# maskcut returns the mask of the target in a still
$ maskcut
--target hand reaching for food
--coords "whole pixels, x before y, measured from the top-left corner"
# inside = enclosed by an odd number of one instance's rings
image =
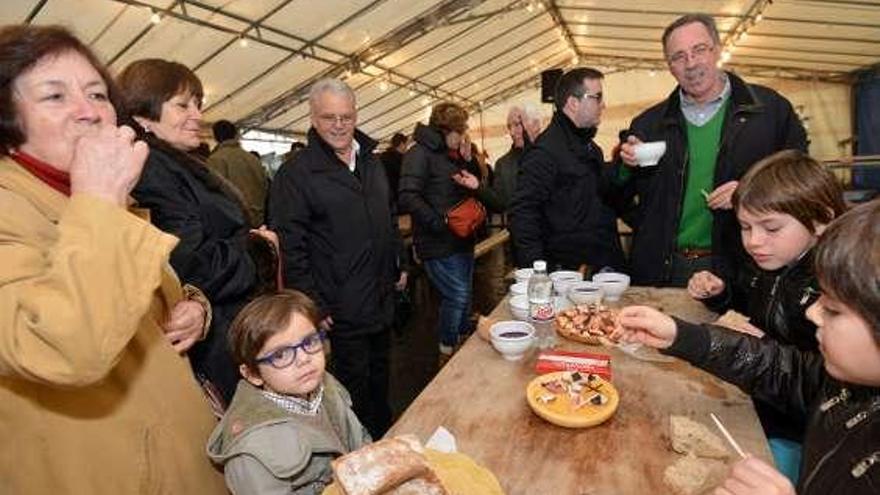
[[[687,288],[689,295],[695,299],[700,300],[716,296],[722,293],[725,288],[725,283],[723,280],[712,273],[706,270],[697,272],[689,279]]]
[[[620,310],[618,321],[620,326],[612,338],[625,343],[640,343],[652,347],[660,349],[668,348],[674,342],[677,332],[677,326],[674,320],[669,316],[656,309],[645,306],[628,306]]]

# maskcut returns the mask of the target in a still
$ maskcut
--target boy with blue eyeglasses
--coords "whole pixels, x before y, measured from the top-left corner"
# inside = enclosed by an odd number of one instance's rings
[[[319,317],[316,305],[303,293],[288,290],[255,299],[242,310],[230,327],[229,341],[243,379],[239,383],[230,407],[208,441],[208,455],[216,463],[223,466],[227,485],[234,494],[320,494],[332,481],[331,461],[338,456],[358,449],[372,440],[352,410],[349,394],[339,382],[325,371],[324,332],[316,329]]]

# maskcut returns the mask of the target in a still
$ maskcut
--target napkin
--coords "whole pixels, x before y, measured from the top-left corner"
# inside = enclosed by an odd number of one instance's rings
[[[426,448],[432,449],[440,452],[449,453],[453,453],[457,452],[456,440],[453,434],[450,432],[443,426],[439,426],[434,432],[425,444]]]

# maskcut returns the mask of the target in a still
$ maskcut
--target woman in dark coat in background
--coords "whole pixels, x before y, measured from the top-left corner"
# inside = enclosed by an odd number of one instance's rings
[[[199,132],[202,117],[201,108],[203,93],[201,82],[191,70],[181,64],[158,59],[145,59],[131,63],[118,77],[126,112],[133,118],[132,124],[149,146],[150,153],[141,178],[132,194],[141,206],[150,209],[152,222],[161,229],[180,238],[180,242],[171,254],[170,262],[183,281],[201,289],[211,303],[212,321],[206,338],[191,349],[190,356],[195,373],[204,385],[206,380],[218,389],[227,404],[233,395],[238,378],[238,371],[229,354],[226,333],[227,327],[238,311],[259,290],[259,268],[248,251],[249,221],[239,193],[234,186],[209,170],[201,161],[188,154],[200,145]],[[265,239],[277,246],[273,233],[262,228],[250,231],[255,239]]]

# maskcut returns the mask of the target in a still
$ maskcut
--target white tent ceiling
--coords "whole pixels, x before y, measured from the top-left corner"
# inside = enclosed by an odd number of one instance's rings
[[[399,130],[408,130],[425,116],[425,107],[437,99],[450,99],[474,108],[481,104],[486,108],[538,86],[540,70],[578,63],[602,68],[606,73],[650,69],[665,70],[659,39],[665,26],[684,12],[703,12],[715,15],[726,49],[730,51],[728,65],[739,73],[760,77],[844,82],[853,71],[880,63],[880,0],[627,0],[443,0],[4,0],[0,6],[0,23],[66,24],[103,57],[115,72],[137,58],[158,57],[179,61],[195,69],[206,87],[206,120],[227,118],[251,128],[301,135],[308,127],[306,96],[310,84],[323,76],[345,77],[358,94],[360,128],[379,139]]]

